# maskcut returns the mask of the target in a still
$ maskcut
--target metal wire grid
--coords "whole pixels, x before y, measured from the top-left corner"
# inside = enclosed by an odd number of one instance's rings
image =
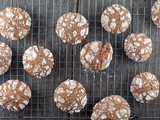
[[[0,119],[18,119],[16,120],[25,119],[52,119],[56,120],[60,119],[77,120],[89,120],[92,110],[92,109],[96,102],[109,95],[116,94],[122,95],[130,104],[132,111],[131,119],[160,119],[160,102],[160,97],[148,104],[140,104],[134,100],[129,90],[131,80],[138,72],[148,71],[154,73],[160,79],[159,69],[160,69],[159,63],[160,53],[158,52],[160,45],[159,39],[160,35],[158,30],[151,20],[150,11],[153,1],[151,0],[146,1],[142,0],[141,1],[135,0],[79,0],[39,0],[0,0],[0,10],[8,6],[16,6],[25,9],[30,15],[32,19],[32,26],[29,35],[23,40],[17,42],[9,41],[2,37],[1,38],[2,41],[10,45],[13,51],[13,60],[10,68],[8,72],[0,77],[2,83],[10,79],[19,79],[29,84],[32,90],[32,97],[28,106],[23,110],[17,113],[10,112],[6,110],[0,109]],[[54,89],[63,81],[67,79],[74,79],[82,83],[86,89],[88,94],[88,103],[82,112],[78,114],[69,115],[69,114],[63,112],[57,108],[52,98]],[[78,12],[85,16],[88,20],[90,25],[90,31],[88,36],[81,44],[74,46],[66,45],[60,41],[55,32],[55,25],[58,18],[66,12]],[[99,73],[92,73],[83,68],[79,60],[79,53],[81,49],[85,44],[95,40],[101,40],[104,44],[108,41],[111,43],[114,49],[114,55],[110,67],[104,71]],[[22,56],[25,50],[32,45],[42,45],[48,48],[53,52],[55,60],[55,65],[50,76],[42,79],[37,79],[29,75],[23,70],[22,61]],[[118,35],[113,35],[104,31],[100,23],[100,17],[105,8],[110,5],[116,3],[124,5],[132,14],[132,23],[129,29],[125,33]],[[132,32],[136,33],[143,32],[150,36],[154,44],[153,54],[148,61],[141,63],[137,63],[130,60],[126,57],[123,51],[123,40]]]

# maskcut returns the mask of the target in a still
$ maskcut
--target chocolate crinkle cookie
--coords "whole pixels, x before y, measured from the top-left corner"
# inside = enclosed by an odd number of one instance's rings
[[[160,0],[157,0],[152,7],[151,12],[151,17],[154,24],[159,28],[160,28]]]
[[[4,43],[0,42],[0,75],[1,75],[8,71],[9,67],[11,63],[12,57],[12,51],[10,47]]]
[[[148,72],[143,72],[145,73],[141,73],[135,76],[132,81],[131,85],[130,90],[132,93],[132,94],[136,100],[142,103],[146,103],[153,100],[158,96],[159,92],[159,82],[156,77],[156,76]]]
[[[18,40],[22,39],[27,35],[30,30],[31,24],[31,19],[29,15],[26,11],[21,9],[21,8],[12,7],[8,7],[6,8],[0,12],[0,32],[2,36],[8,39],[13,40]]]
[[[32,46],[28,48],[25,52],[23,56],[23,64],[24,68],[29,74],[38,78],[40,78],[45,77],[51,73],[51,69],[52,69],[54,64],[54,60],[53,55],[49,49],[45,48],[42,46]]]
[[[139,33],[141,34],[132,34],[128,36],[125,40],[124,45],[124,49],[127,56],[131,59],[138,62],[142,62],[147,60],[150,56],[152,52],[152,42],[150,38],[143,33]]]
[[[80,112],[85,106],[87,102],[87,94],[85,89],[82,85],[82,84],[74,80],[69,80],[69,79],[63,82],[58,86],[54,92],[54,100],[58,108],[60,108],[62,111],[67,112],[71,114]]]
[[[0,86],[0,105],[5,109],[7,109],[11,111],[15,111],[15,112],[25,108],[26,105],[28,104],[31,97],[31,91],[28,85],[21,81],[17,80],[8,80],[8,81],[4,83],[1,85]]]
[[[129,26],[131,23],[131,15],[129,11],[123,6],[118,4],[114,4],[114,5],[107,7],[104,11],[101,17],[101,19],[102,27],[108,32],[115,33],[113,34],[118,34],[123,32],[126,31],[126,30]]]
[[[109,66],[112,59],[113,51],[111,44],[108,42],[103,46],[102,47],[102,42],[100,41],[95,41],[90,43],[89,43],[85,45],[82,49],[80,53],[80,59],[83,66],[92,71],[100,71],[105,69]]]
[[[86,38],[86,37],[88,34],[89,29],[88,25],[89,25],[85,17],[82,15],[78,13],[74,13],[68,12],[70,13],[67,13],[61,16],[58,20],[56,26],[56,32],[57,34],[64,43],[68,43],[73,45],[76,44],[81,43],[84,38]]]
[[[131,112],[130,107],[127,101],[122,97],[118,95],[112,95],[110,96],[109,96],[103,99],[99,102],[93,107],[93,111],[91,116],[91,120],[129,120],[129,119]]]

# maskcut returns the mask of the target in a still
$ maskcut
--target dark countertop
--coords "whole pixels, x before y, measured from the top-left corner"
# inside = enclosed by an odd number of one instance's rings
[[[150,13],[152,4],[156,0],[0,0],[0,10],[8,6],[16,6],[25,9],[30,15],[32,19],[32,25],[30,33],[28,34],[26,38],[17,42],[7,40],[0,35],[1,41],[2,41],[10,45],[13,51],[13,60],[9,71],[0,77],[0,84],[10,79],[19,79],[29,84],[32,90],[32,97],[28,106],[23,110],[16,113],[7,111],[0,108],[0,119],[19,120],[23,118],[27,120],[32,120],[36,119],[45,120],[49,119],[56,120],[89,120],[94,104],[109,95],[116,94],[121,95],[129,102],[132,111],[131,118],[136,118],[133,120],[137,120],[140,118],[145,120],[150,119],[160,119],[160,96],[152,102],[145,104],[141,104],[135,101],[130,92],[130,84],[133,77],[140,72],[148,71],[156,75],[159,80],[160,78],[160,66],[159,62],[160,54],[160,44],[159,40],[160,34],[160,30],[152,23]],[[88,103],[81,113],[70,115],[59,110],[56,106],[52,98],[53,92],[60,82],[61,82],[67,79],[74,79],[82,83],[86,89],[88,94]],[[74,46],[62,43],[57,36],[55,32],[55,25],[58,18],[66,12],[78,12],[84,15],[88,19],[90,27],[89,34],[85,40],[81,44]],[[83,68],[79,59],[79,53],[82,47],[88,42],[92,41],[95,40],[101,40],[104,44],[108,41],[112,44],[114,51],[113,59],[110,66],[105,71],[98,73],[92,73]],[[41,45],[50,49],[53,53],[55,60],[55,65],[50,76],[42,79],[38,79],[29,75],[29,74],[24,71],[22,63],[22,56],[25,50],[32,45]],[[115,35],[108,33],[101,27],[100,16],[106,7],[115,3],[123,4],[132,14],[132,23],[129,29],[125,32],[119,35]],[[139,33],[143,32],[149,36],[152,40],[154,45],[152,54],[150,59],[145,62],[138,63],[128,59],[124,53],[123,46],[124,39],[131,33]]]

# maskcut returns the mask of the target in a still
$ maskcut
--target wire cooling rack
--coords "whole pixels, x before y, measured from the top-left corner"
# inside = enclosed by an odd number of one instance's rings
[[[123,96],[129,103],[132,111],[131,118],[135,120],[141,119],[145,120],[149,119],[151,120],[156,119],[160,120],[160,96],[152,102],[145,104],[141,104],[135,101],[130,92],[130,84],[133,77],[140,72],[148,71],[156,75],[160,80],[160,66],[159,62],[160,56],[160,30],[152,23],[150,14],[151,12],[151,7],[154,1],[150,0],[0,0],[0,10],[8,6],[15,6],[26,10],[30,15],[32,19],[32,26],[30,32],[25,39],[17,42],[7,40],[0,35],[0,40],[10,45],[13,51],[13,60],[9,71],[0,77],[0,83],[3,83],[9,79],[19,79],[29,84],[32,90],[32,97],[28,106],[23,110],[16,113],[7,111],[0,108],[0,119],[20,120],[23,119],[32,120],[36,119],[45,120],[49,119],[56,120],[89,120],[92,112],[92,109],[96,102],[109,95],[116,94]],[[53,92],[59,83],[67,79],[74,79],[82,83],[86,89],[88,94],[88,103],[81,113],[70,115],[59,110],[56,106],[52,98],[53,96]],[[55,32],[55,25],[58,18],[66,12],[78,12],[85,16],[88,19],[90,28],[88,37],[80,45],[73,46],[62,43],[57,36]],[[105,43],[108,41],[112,44],[114,51],[113,59],[110,66],[105,71],[97,73],[92,73],[83,68],[80,62],[79,57],[80,50],[85,44],[95,40],[99,40]],[[51,74],[45,78],[39,79],[32,77],[24,71],[22,63],[22,56],[25,50],[32,45],[41,45],[51,50],[54,54],[55,64]],[[119,35],[115,35],[108,33],[101,27],[100,18],[102,13],[107,6],[114,4],[115,2],[123,5],[131,12],[133,20],[129,29],[125,32]],[[126,57],[124,53],[123,46],[124,39],[131,33],[139,33],[142,32],[150,36],[154,44],[153,51],[151,58],[145,62],[141,63],[134,62]]]

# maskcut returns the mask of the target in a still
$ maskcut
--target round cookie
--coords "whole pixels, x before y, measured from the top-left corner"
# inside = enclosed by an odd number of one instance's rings
[[[13,111],[18,111],[25,108],[25,107],[29,102],[30,97],[31,99],[31,91],[28,85],[21,81],[17,80],[9,80],[1,85],[0,86],[0,105],[5,109],[7,109]]]
[[[69,79],[63,82],[58,86],[54,92],[54,100],[58,108],[60,108],[62,111],[67,112],[71,114],[80,112],[85,106],[87,102],[87,94],[84,87],[83,88],[82,84],[74,80],[69,80]]]
[[[118,34],[123,32],[126,31],[126,30],[129,26],[131,23],[131,15],[129,11],[123,6],[118,4],[114,4],[111,6],[107,7],[104,11],[101,16],[101,20],[102,26],[107,32],[112,32],[110,33]]]
[[[18,40],[22,39],[27,35],[30,30],[31,24],[31,19],[29,15],[26,11],[21,9],[21,8],[12,7],[8,7],[4,9],[0,12],[0,32],[2,36],[8,39],[13,40]]]
[[[80,53],[80,59],[83,66],[92,71],[100,71],[106,69],[109,65],[112,59],[113,51],[111,44],[108,42],[103,46],[102,47],[102,42],[100,41],[95,41],[90,43],[89,43],[85,45],[82,49]]]
[[[128,120],[130,116],[131,111],[130,108],[130,107],[127,101],[122,97],[118,95],[113,95],[109,96],[103,99],[99,102],[93,107],[93,111],[91,116],[91,120]]]
[[[138,62],[142,62],[147,60],[150,56],[152,52],[152,42],[150,38],[144,34],[142,33],[138,34],[132,34],[128,36],[125,40],[124,45],[124,49],[127,56],[131,59]]]
[[[0,42],[0,75],[1,75],[8,71],[9,67],[11,63],[12,57],[12,51],[10,47],[4,43]]]
[[[154,99],[158,96],[159,92],[159,82],[156,77],[156,76],[148,72],[144,72],[142,73],[141,73],[135,76],[132,81],[131,84],[130,90],[132,93],[132,94],[136,100],[142,103],[146,103],[153,100]]]
[[[76,44],[81,43],[84,38],[88,35],[89,27],[88,27],[89,25],[87,21],[84,16],[78,13],[74,13],[68,12],[70,13],[67,13],[61,16],[58,20],[56,26],[56,32],[57,34],[64,43],[68,43],[73,45]]]
[[[159,16],[160,12],[160,0],[157,0],[152,7],[151,12],[151,17],[154,24],[159,28],[160,28],[160,14]]]
[[[23,64],[24,68],[29,74],[38,78],[40,78],[45,77],[51,73],[51,69],[53,68],[54,62],[53,53],[52,55],[51,51],[46,48],[45,48],[42,46],[32,46],[28,48],[25,52],[23,56]]]

